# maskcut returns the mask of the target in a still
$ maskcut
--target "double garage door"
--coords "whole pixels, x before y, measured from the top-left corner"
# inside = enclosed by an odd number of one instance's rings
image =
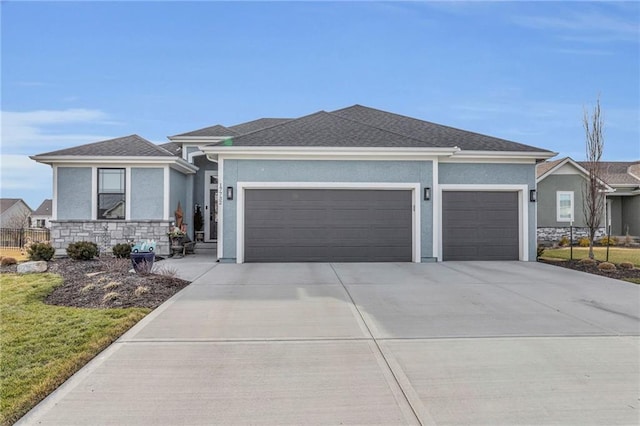
[[[412,256],[412,193],[408,190],[286,189],[246,189],[245,194],[245,261],[250,262],[411,262]]]
[[[407,190],[287,189],[246,189],[245,194],[245,234],[244,259],[249,262],[412,262],[412,192]],[[446,191],[442,194],[442,238],[443,260],[517,260],[519,256],[518,196],[516,192],[494,192]]]

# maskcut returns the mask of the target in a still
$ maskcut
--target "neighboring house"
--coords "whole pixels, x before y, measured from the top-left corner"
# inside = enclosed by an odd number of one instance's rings
[[[37,155],[32,159],[53,166],[54,186],[52,240],[59,250],[72,241],[90,239],[111,244],[130,238],[153,238],[159,242],[157,252],[165,255],[169,249],[166,234],[179,201],[182,205],[189,234],[193,235],[193,209],[200,204],[205,220],[205,241],[217,241],[217,256],[221,262],[372,261],[427,262],[437,260],[482,260],[487,259],[536,260],[535,204],[529,199],[536,186],[536,163],[556,155],[551,151],[357,105],[332,112],[322,111],[296,119],[261,119],[233,126],[217,125],[169,137],[170,142],[157,146],[135,135]]]
[[[30,207],[21,199],[3,198],[0,201],[0,228],[7,228],[18,229],[28,227],[30,226],[30,219],[32,211]]]
[[[564,236],[569,236],[569,226],[574,225],[574,234],[581,236],[587,235],[584,212],[584,189],[589,176],[585,162],[577,162],[567,157],[558,160],[542,162],[537,166],[538,202],[537,216],[538,228],[538,239],[542,241],[557,241]],[[597,233],[597,237],[605,235],[609,225],[611,235],[620,236],[628,234],[632,236],[640,236],[640,166],[640,162],[602,162],[602,184],[607,198],[602,214],[601,226]]]
[[[52,212],[52,199],[45,199],[37,209],[32,213],[31,218],[31,226],[38,228],[50,228],[50,223]]]

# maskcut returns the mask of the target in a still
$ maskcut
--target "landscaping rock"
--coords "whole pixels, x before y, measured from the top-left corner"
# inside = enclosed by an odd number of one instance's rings
[[[17,265],[17,273],[25,274],[28,273],[41,273],[47,270],[48,265],[46,261],[30,261],[32,262],[27,262]]]

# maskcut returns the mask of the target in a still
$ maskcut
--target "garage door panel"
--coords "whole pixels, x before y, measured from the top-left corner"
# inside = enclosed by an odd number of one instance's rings
[[[294,189],[260,189],[245,191],[245,260],[249,262],[336,261],[348,262],[385,261],[412,261],[412,196],[409,190],[382,191],[378,190]]]
[[[442,193],[443,211],[443,260],[517,260],[519,256],[519,231],[518,192],[446,191]]]

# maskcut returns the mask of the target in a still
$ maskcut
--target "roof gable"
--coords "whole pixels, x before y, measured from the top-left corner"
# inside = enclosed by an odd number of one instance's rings
[[[482,151],[509,151],[532,152],[548,152],[546,150],[498,138],[408,117],[359,105],[345,108],[331,112],[336,115],[419,140],[423,142],[422,146],[433,147],[457,147],[463,150]]]
[[[135,134],[128,136],[102,141],[86,144],[61,150],[38,154],[38,156],[84,156],[99,157],[103,156],[118,157],[166,157],[175,155],[165,149]]]
[[[355,121],[344,118],[324,111],[316,113],[261,130],[234,138],[230,142],[224,143],[236,146],[260,146],[283,147],[295,146],[304,147],[421,147],[425,144],[419,140],[380,129]]]
[[[4,213],[5,212],[13,207],[18,204],[23,204],[27,209],[31,210],[31,209],[22,199],[18,198],[1,198],[0,201],[0,214]]]
[[[52,200],[50,199],[45,199],[40,205],[33,213],[32,215],[35,216],[51,216],[52,212]]]

